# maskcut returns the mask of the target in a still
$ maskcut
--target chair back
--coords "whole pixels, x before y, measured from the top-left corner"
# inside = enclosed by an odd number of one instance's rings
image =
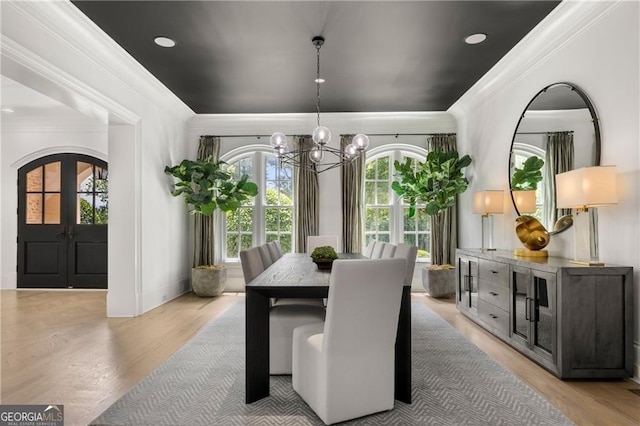
[[[266,244],[272,260],[272,262],[274,262],[280,258],[282,256],[279,248],[275,241],[273,241]]]
[[[272,258],[267,245],[265,243],[264,245],[258,246],[258,249],[263,263],[264,269],[267,269],[273,262]]]
[[[371,259],[380,259],[384,250],[386,243],[378,241],[376,241],[372,252]]]
[[[381,255],[381,258],[393,258],[396,250],[396,246],[394,244],[386,243],[386,244]]]
[[[254,247],[249,249],[240,251],[240,259],[242,267],[245,284],[248,284],[260,274],[265,269],[260,252],[259,247]]]
[[[341,359],[348,364],[352,362],[359,363],[373,353],[393,352],[395,343],[404,282],[405,260],[397,258],[373,260],[366,259],[358,260],[337,260],[333,263],[331,275],[322,350],[328,358]]]
[[[406,261],[406,268],[404,278],[404,284],[410,286],[413,280],[416,259],[418,250],[416,246],[408,244],[403,243],[399,243],[396,248],[394,255],[395,258],[404,258]]]
[[[275,240],[277,241],[273,241],[274,245],[275,245],[278,256],[278,258],[282,257],[283,255],[284,254],[279,240]],[[275,263],[275,260],[274,261]]]
[[[338,251],[338,235],[333,235],[331,236],[307,236],[306,249],[306,253],[312,253],[315,248],[323,246],[329,246],[333,247],[336,252]]]
[[[371,258],[376,241],[377,240],[371,239],[368,244],[365,250],[364,255],[369,258]]]

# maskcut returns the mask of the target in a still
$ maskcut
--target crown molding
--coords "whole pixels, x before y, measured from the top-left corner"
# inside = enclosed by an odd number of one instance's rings
[[[158,80],[70,2],[66,0],[39,2],[34,1],[14,2],[3,2],[3,13],[6,17],[8,6],[46,32],[51,38],[75,51],[94,66],[110,75],[130,91],[139,95],[160,108],[182,116],[185,120],[194,115],[193,111],[172,92]],[[17,42],[4,35],[2,41],[2,51],[23,65],[67,87],[72,86],[93,101],[119,116],[125,121],[131,123],[138,121],[139,117],[122,106],[117,104],[94,89],[82,83],[57,67],[38,57]]]
[[[376,112],[372,113],[321,113],[322,124],[332,128],[346,129],[339,132],[350,132],[379,133],[390,132],[394,133],[453,132],[457,131],[457,122],[454,116],[447,112]],[[296,133],[310,133],[316,125],[317,114],[313,113],[290,113],[286,114],[198,114],[191,119],[187,126],[188,130],[193,132],[227,134],[272,133],[278,129]]]
[[[549,59],[556,52],[576,38],[593,25],[602,17],[625,2],[625,0],[599,1],[564,0],[555,9],[532,30],[493,67],[482,77],[449,108],[448,112],[459,118],[464,115],[471,113],[500,93],[508,92],[514,84],[526,78]]]

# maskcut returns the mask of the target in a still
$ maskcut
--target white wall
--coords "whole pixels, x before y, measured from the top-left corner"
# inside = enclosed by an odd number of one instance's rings
[[[187,289],[190,266],[188,259],[188,216],[182,203],[170,196],[168,189],[170,181],[163,173],[164,166],[186,157],[185,124],[194,113],[188,108],[82,14],[69,2],[2,2],[2,74],[97,120],[107,132],[98,151],[107,154],[110,172],[109,279],[107,310],[108,316],[132,316],[140,314],[182,293]],[[11,158],[21,158],[21,148],[3,139],[1,184],[3,191],[15,184],[16,167]],[[0,223],[3,241],[15,241],[15,232],[8,223],[15,220],[15,210],[3,200]],[[3,245],[1,270],[4,278],[15,267],[14,254],[8,246]],[[35,151],[56,150],[57,140],[33,137],[29,149]],[[15,281],[10,278],[2,282],[3,288],[15,288]]]
[[[459,126],[458,141],[462,150],[471,154],[474,159],[473,182],[469,190],[461,199],[460,242],[462,247],[477,247],[480,243],[479,230],[473,224],[478,222],[471,212],[471,194],[479,189],[508,189],[507,165],[511,140],[520,115],[528,103],[539,90],[553,82],[570,82],[582,88],[592,100],[600,120],[602,136],[601,164],[617,165],[619,205],[599,209],[600,257],[604,262],[634,267],[634,295],[636,367],[640,362],[640,252],[637,248],[640,242],[640,222],[637,215],[640,210],[639,53],[639,2],[617,2],[564,2],[495,67],[458,101],[450,110],[457,118]],[[495,241],[498,248],[511,249],[521,247],[514,231],[515,214],[510,202],[506,214],[495,216]],[[571,258],[573,254],[570,230],[553,237],[548,249],[550,254]]]

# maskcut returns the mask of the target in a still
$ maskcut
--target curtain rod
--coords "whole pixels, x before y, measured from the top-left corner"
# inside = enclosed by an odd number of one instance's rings
[[[457,134],[455,133],[382,133],[368,134],[367,132],[367,136],[392,136],[396,137],[403,136],[452,136]],[[256,134],[254,135],[201,135],[201,137],[209,137],[232,138],[249,138],[254,137],[258,139],[265,137],[270,139],[271,135],[262,135]],[[312,135],[291,135],[295,137],[311,136]],[[340,134],[340,136],[347,136],[353,134]]]
[[[564,131],[546,132],[518,132],[514,133],[517,135],[528,134],[544,134],[548,135],[556,133],[574,133],[574,131],[570,130],[566,130]]]

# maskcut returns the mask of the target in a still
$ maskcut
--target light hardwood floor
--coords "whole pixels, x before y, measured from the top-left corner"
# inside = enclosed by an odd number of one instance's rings
[[[66,425],[86,425],[195,335],[200,328],[235,302],[243,299],[244,295],[228,294],[217,298],[201,299],[189,293],[136,318],[106,318],[105,307],[106,292],[98,291],[23,291],[1,290],[1,325],[0,404],[64,404]],[[640,385],[630,381],[560,381],[553,376],[459,314],[452,299],[444,300],[433,299],[422,294],[414,294],[412,298],[427,305],[483,350],[535,389],[578,425],[640,425],[640,396],[633,393],[630,389],[640,390]]]

